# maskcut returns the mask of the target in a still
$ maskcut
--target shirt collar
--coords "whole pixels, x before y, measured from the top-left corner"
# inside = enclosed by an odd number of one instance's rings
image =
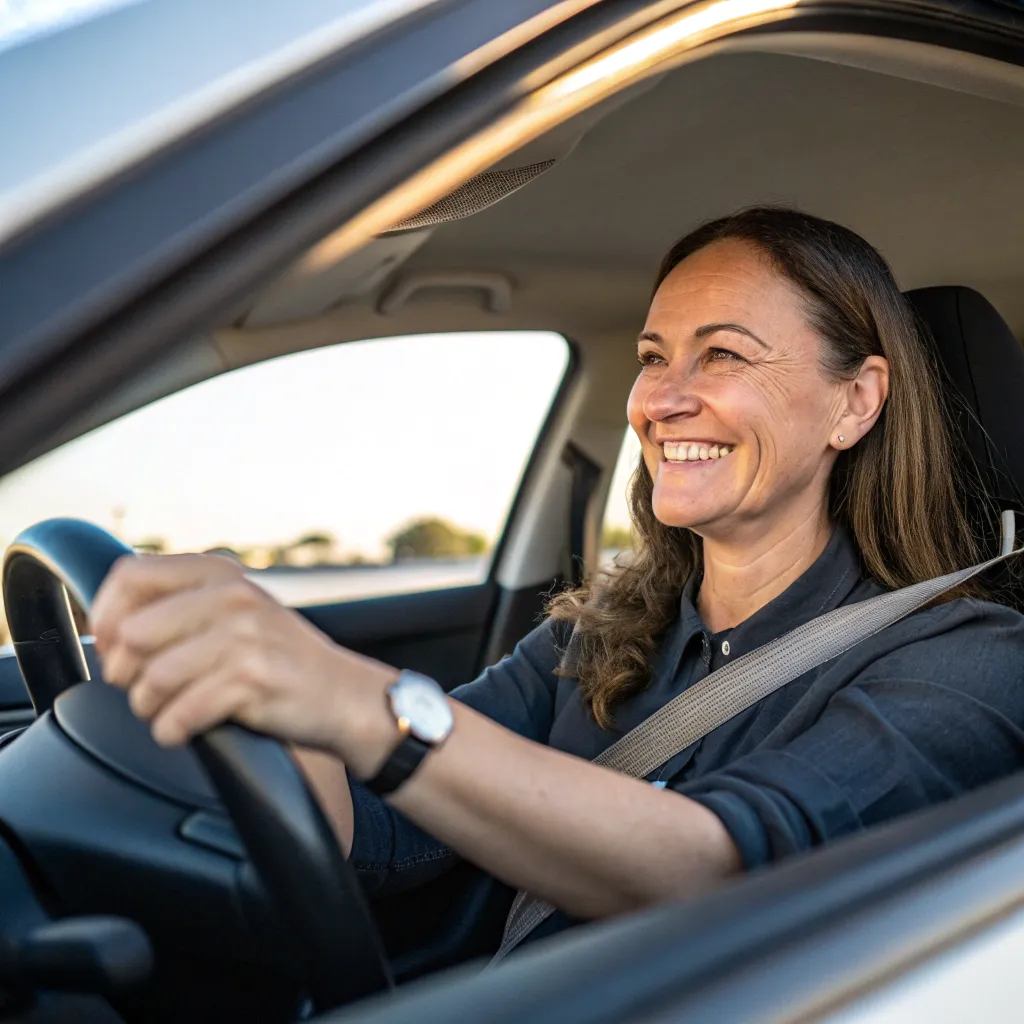
[[[729,632],[730,658],[745,654],[787,632],[843,604],[861,579],[862,571],[858,550],[848,530],[843,525],[837,525],[824,551],[806,571],[783,592]],[[704,628],[694,604],[702,576],[698,573],[693,574],[684,587],[680,604],[680,627],[688,634],[693,627]]]

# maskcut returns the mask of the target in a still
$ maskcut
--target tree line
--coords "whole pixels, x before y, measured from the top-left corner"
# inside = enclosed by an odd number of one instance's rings
[[[470,557],[485,554],[489,547],[487,539],[481,534],[464,529],[440,517],[426,516],[412,520],[391,533],[384,542],[390,556],[382,563],[359,553],[342,554],[338,539],[328,531],[311,531],[288,543],[264,547],[242,548],[224,544],[212,548],[207,552],[225,555],[253,568],[282,567],[339,566],[393,564],[417,559]],[[142,553],[161,554],[170,550],[170,545],[162,538],[147,538],[134,546]]]

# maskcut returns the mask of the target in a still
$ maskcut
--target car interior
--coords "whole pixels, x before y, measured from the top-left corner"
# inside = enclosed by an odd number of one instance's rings
[[[1024,373],[1024,213],[1018,185],[1024,160],[1024,70],[982,57],[894,39],[809,33],[750,35],[703,49],[700,58],[666,68],[530,141],[450,193],[350,253],[326,224],[322,241],[233,309],[229,318],[196,335],[67,426],[57,444],[201,380],[274,357],[347,341],[437,332],[551,330],[568,338],[574,355],[523,481],[485,584],[310,607],[302,612],[337,641],[396,665],[429,672],[450,689],[506,653],[537,622],[550,589],[596,569],[602,513],[624,436],[626,398],[635,375],[635,336],[643,323],[654,271],[671,242],[702,221],[755,203],[794,206],[854,228],[883,253],[931,334],[965,443],[960,457],[990,497],[968,494],[975,521],[994,552],[1000,539],[993,509],[1024,509],[1024,449],[1015,415]],[[251,967],[281,954],[263,920],[244,943],[239,934],[262,914],[255,899],[229,912],[223,873],[197,861],[210,852],[237,865],[238,839],[212,819],[216,804],[207,784],[178,761],[150,771],[121,747],[113,767],[164,798],[190,803],[196,863],[186,870],[144,840],[121,860],[144,887],[181,884],[182,898],[207,905],[185,932],[205,950],[245,948],[236,965],[222,956],[209,968],[177,951],[171,968],[181,999],[157,1009],[151,1001],[127,1007],[128,1016],[174,1020],[200,991],[208,1012],[238,1013],[238,991],[248,989],[251,1007],[277,1001],[284,1015],[294,992],[277,990]],[[409,899],[373,908],[399,983],[483,953],[468,946],[437,948],[429,943],[432,927],[454,911],[443,888],[435,888],[412,915]],[[52,896],[84,913],[104,904],[149,922],[157,944],[173,949],[184,934],[152,905],[133,900],[98,868],[102,842],[90,840],[95,857],[74,862],[54,836],[45,853],[63,880]],[[0,660],[0,724],[17,727],[32,717],[13,656]],[[32,809],[0,791],[0,816],[44,830],[46,796]],[[98,761],[114,756],[65,703],[62,723]],[[122,812],[155,821],[159,816],[140,799]],[[18,751],[17,731],[6,735],[0,756]],[[112,711],[109,728],[131,728]],[[1022,600],[1011,579],[1005,600]],[[58,765],[53,787],[71,777]]]

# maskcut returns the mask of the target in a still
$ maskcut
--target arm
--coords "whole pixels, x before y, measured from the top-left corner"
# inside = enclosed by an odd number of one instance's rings
[[[247,582],[233,563],[199,556],[127,560],[117,565],[95,602],[93,625],[107,680],[128,690],[132,710],[151,722],[156,741],[173,746],[227,718],[340,759],[359,777],[371,777],[398,741],[397,727],[385,703],[384,689],[396,678],[396,670],[333,645],[305,621]],[[507,730],[458,702],[454,733],[394,797],[394,806],[433,835],[502,880],[546,898],[576,916],[599,916],[699,890],[739,868],[738,852],[715,815],[697,803],[555,751]],[[345,840],[351,841],[351,816],[336,768],[304,757]]]
[[[295,745],[292,752],[330,820],[346,856],[352,852],[355,828],[360,828],[360,840],[355,849],[356,862],[372,862],[380,885],[385,883],[389,874],[402,874],[401,884],[404,888],[437,874],[445,845],[416,827],[407,817],[390,811],[377,796],[361,789],[353,807],[353,795],[346,766],[335,754]],[[559,649],[568,637],[568,630],[550,620],[535,629],[517,645],[513,654],[486,669],[478,679],[454,690],[455,699],[522,736],[544,742],[552,726]]]
[[[733,836],[748,870],[943,801],[1019,771],[1024,759],[1024,692],[1019,683],[1020,666],[1024,663],[1024,618],[1010,609],[960,600],[919,614],[890,629],[889,652],[868,666],[847,685],[837,689],[812,727],[785,739],[766,738],[756,749],[718,771],[678,784],[678,791],[714,810]]]
[[[316,796],[335,833],[343,853],[347,860],[352,850],[354,823],[354,813],[352,795],[344,763],[329,752],[301,746],[292,746],[292,755]]]
[[[543,897],[573,915],[584,918],[601,917],[704,889],[741,867],[736,849],[718,818],[699,803],[522,738],[454,701],[456,723],[452,736],[391,799],[393,805],[421,827],[499,879]],[[348,853],[352,839],[352,802],[345,770],[337,756],[304,749],[297,756]],[[359,737],[345,746],[364,768],[359,775],[371,776],[397,741],[397,733],[382,696],[378,707],[368,707],[366,724],[339,728],[339,732]]]
[[[517,736],[475,712],[455,704],[455,729],[442,748],[431,753],[414,777],[393,796],[393,804],[420,825],[490,873],[514,887],[526,889],[577,917],[599,917],[702,891],[740,868],[738,852],[718,818],[699,803]],[[344,736],[359,774],[370,775],[394,742],[395,726],[381,703],[366,704],[367,718]]]

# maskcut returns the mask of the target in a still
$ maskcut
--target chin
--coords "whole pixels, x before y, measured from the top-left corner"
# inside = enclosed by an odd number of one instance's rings
[[[652,510],[656,519],[665,526],[694,529],[713,522],[720,518],[726,511],[721,500],[709,501],[711,494],[695,494],[688,489],[688,493],[682,494],[677,492],[673,494],[669,488],[659,489],[656,484],[652,501]]]
[[[714,519],[714,513],[705,510],[683,509],[673,506],[666,507],[656,502],[652,506],[655,518],[664,525],[670,527],[696,530]]]

